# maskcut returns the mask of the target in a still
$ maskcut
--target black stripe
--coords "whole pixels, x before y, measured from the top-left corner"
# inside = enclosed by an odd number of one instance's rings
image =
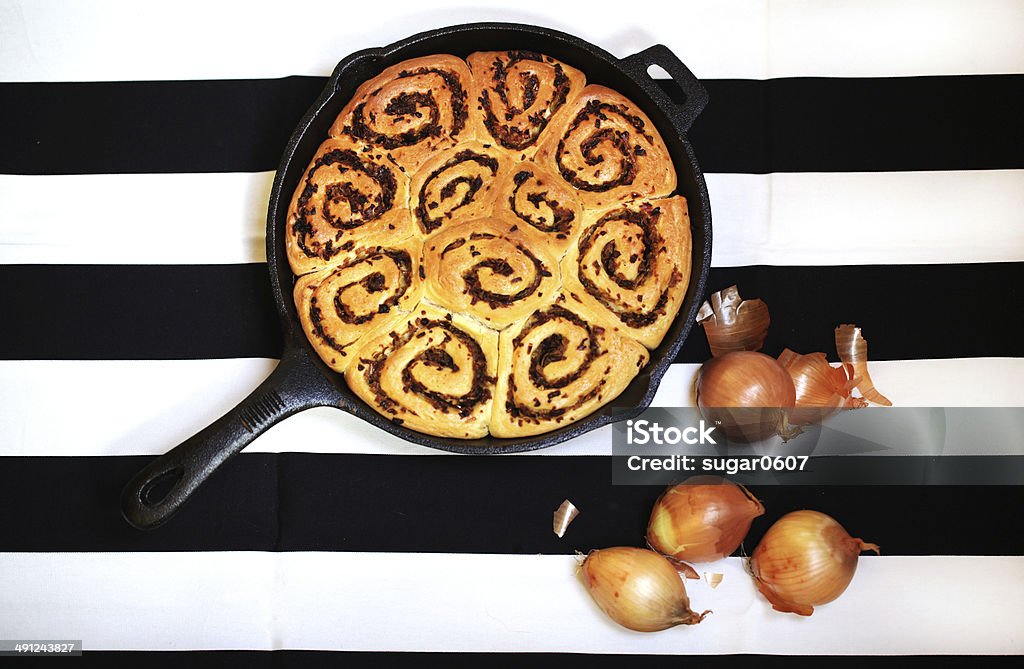
[[[10,130],[0,135],[0,172],[20,174],[236,172],[275,170],[286,142],[299,119],[318,96],[326,80],[312,77],[292,77],[270,80],[51,83],[0,83],[0,97],[6,101],[0,108],[0,123]]]
[[[733,667],[757,667],[761,669],[782,669],[832,667],[860,668],[866,664],[882,667],[917,667],[931,669],[948,661],[948,666],[992,667],[1016,664],[1010,656],[869,656],[849,656],[711,655],[650,655],[628,654],[602,655],[571,653],[505,653],[312,651],[281,650],[277,651],[86,651],[74,664],[100,667],[121,666],[144,666],[150,669],[219,669],[223,667],[242,667],[284,669],[295,667],[334,669],[339,668],[396,666],[419,667],[444,667],[477,669],[488,666],[563,669],[580,666],[588,669],[654,667],[677,669],[681,666],[726,669]]]
[[[708,81],[709,105],[694,125],[690,136],[702,167],[708,173],[833,172],[927,170],[1008,169],[1024,167],[1024,124],[1019,123],[1019,110],[1024,107],[1024,75],[887,78],[796,78],[759,81]]]
[[[397,455],[241,454],[200,489],[175,518],[155,532],[140,532],[129,527],[118,514],[119,490],[151,457],[7,457],[0,460],[0,551],[111,551],[294,550],[427,552],[523,554],[564,554],[617,545],[642,545],[649,511],[661,487],[612,485],[610,457]],[[1019,512],[1023,486],[760,486],[750,488],[765,504],[768,513],[755,521],[746,543],[749,552],[772,522],[789,511],[808,507],[833,515],[853,534],[880,545],[884,555],[1024,555],[1024,517]],[[552,512],[567,497],[582,511],[561,540],[551,532]]]
[[[247,357],[279,357],[282,346],[281,330],[275,309],[265,263],[236,265],[70,266],[0,265],[0,313],[6,313],[8,326],[0,329],[0,356],[6,359],[177,359]]]
[[[737,285],[743,298],[761,298],[769,306],[771,325],[763,350],[775,357],[787,347],[799,353],[822,352],[836,361],[834,327],[851,322],[863,328],[871,360],[938,359],[977,357],[1024,357],[1024,340],[1015,333],[1024,331],[1024,313],[1007,305],[1020,304],[1024,296],[1024,262],[950,265],[759,266],[712,269],[708,285],[711,292]],[[702,330],[698,330],[687,342],[677,362],[703,362],[711,356]]]
[[[1024,75],[976,75],[897,78],[797,78],[762,80],[706,80],[710,103],[692,129],[691,137],[705,172],[741,173],[991,169],[1024,167],[1024,124],[1019,123],[1019,110],[1024,108]],[[289,77],[281,79],[255,80],[0,84],[0,123],[9,130],[0,137],[0,172],[20,174],[243,172],[275,169],[288,136],[326,81],[315,77]]]
[[[264,264],[241,265],[159,266],[54,266],[20,265],[0,266],[0,310],[7,326],[0,329],[0,359],[187,359],[280,356],[282,341]],[[1018,308],[1024,283],[1024,263],[991,263],[987,264],[818,267],[763,266],[713,269],[709,284],[712,291],[736,284],[744,297],[765,299],[773,319],[765,351],[775,356],[786,346],[800,353],[823,351],[835,360],[834,327],[845,322],[863,326],[872,360],[1024,356],[1024,317]],[[702,362],[710,356],[702,330],[696,329],[677,358],[677,362]]]

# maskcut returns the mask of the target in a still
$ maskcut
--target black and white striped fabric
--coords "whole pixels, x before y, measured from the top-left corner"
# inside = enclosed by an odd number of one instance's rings
[[[811,1],[631,2],[628,11],[605,12],[591,2],[505,2],[474,10],[458,2],[294,2],[256,9],[250,5],[21,2],[2,0],[0,9],[0,639],[82,639],[88,659],[145,661],[149,666],[214,666],[230,658],[254,666],[298,666],[395,661],[574,663],[678,665],[680,654],[702,655],[710,666],[782,665],[776,656],[872,656],[883,664],[926,655],[979,655],[979,665],[1024,652],[1024,527],[1019,486],[773,486],[755,490],[768,509],[748,537],[748,551],[775,519],[794,508],[819,508],[883,550],[883,557],[864,557],[849,592],[808,619],[771,612],[734,556],[705,569],[725,574],[721,587],[688,582],[694,606],[715,611],[701,626],[642,636],[617,627],[598,612],[574,574],[577,550],[640,544],[656,488],[611,485],[611,436],[606,428],[529,456],[462,457],[413,446],[332,408],[306,411],[272,428],[206,485],[171,523],[152,533],[134,531],[119,517],[118,492],[136,470],[229,410],[272,371],[282,346],[265,266],[265,214],[272,177],[286,139],[338,60],[354,51],[448,24],[494,19],[535,23],[577,34],[621,57],[664,42],[705,82],[711,102],[690,133],[709,185],[714,221],[712,291],[732,285],[770,304],[773,324],[765,351],[834,352],[833,327],[849,321],[865,328],[876,385],[898,406],[1024,406],[1022,316],[1024,254],[1024,3],[1013,0],[823,3]],[[656,406],[689,405],[693,376],[709,351],[699,331],[688,342],[656,395]],[[551,534],[551,512],[567,497],[583,511],[562,540]]]

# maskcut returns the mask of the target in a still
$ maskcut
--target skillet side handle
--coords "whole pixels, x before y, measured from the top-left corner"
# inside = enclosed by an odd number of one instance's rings
[[[126,521],[136,528],[146,530],[156,528],[173,516],[199,486],[225,463],[266,430],[284,418],[305,409],[317,406],[338,406],[343,403],[339,391],[326,380],[309,358],[292,345],[288,345],[279,364],[267,379],[246,398],[227,414],[148,465],[127,484],[121,495],[121,511]]]
[[[652,65],[657,65],[663,68],[682,91],[685,99],[681,104],[675,102],[655,83],[654,94],[664,108],[672,111],[673,120],[681,132],[686,132],[708,103],[708,95],[702,84],[667,46],[656,44],[642,51],[622,59],[621,63],[637,81],[653,80],[648,73],[648,68]]]

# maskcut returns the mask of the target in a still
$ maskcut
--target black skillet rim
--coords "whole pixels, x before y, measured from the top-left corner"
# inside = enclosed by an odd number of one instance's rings
[[[267,233],[267,260],[275,303],[281,320],[287,358],[290,349],[309,359],[321,375],[339,391],[338,401],[329,403],[396,436],[415,444],[461,454],[504,454],[530,451],[554,445],[615,422],[634,417],[650,405],[661,381],[693,327],[695,316],[706,290],[711,256],[711,210],[705,180],[685,134],[690,120],[681,120],[681,108],[673,108],[654,92],[658,85],[646,75],[647,63],[640,58],[644,52],[620,60],[593,44],[567,33],[528,24],[487,22],[457,25],[422,32],[380,48],[368,49],[351,54],[340,62],[317,100],[297,125],[286,146],[274,180],[268,210]],[[538,48],[577,67],[589,76],[597,64],[634,83],[632,92],[622,91],[649,116],[672,149],[677,140],[686,164],[680,165],[679,156],[672,155],[681,182],[676,192],[681,192],[684,173],[694,182],[698,202],[688,196],[693,244],[690,283],[681,309],[661,346],[651,352],[651,361],[616,400],[601,409],[562,428],[531,437],[513,438],[486,437],[474,440],[459,440],[427,435],[392,423],[351,393],[342,376],[327,367],[312,348],[301,329],[291,293],[293,276],[284,251],[286,210],[296,183],[310,158],[295,157],[304,139],[323,114],[329,112],[331,121],[342,106],[334,102],[340,89],[354,88],[373,75],[361,72],[367,65],[378,73],[389,65],[420,54],[409,53],[439,40],[498,33],[518,37],[533,44],[539,42],[555,48]],[[560,51],[575,50],[586,54],[589,64],[564,58]],[[621,397],[638,392],[639,384],[646,384],[641,397],[627,406],[622,405]],[[317,147],[325,134],[308,139]],[[432,50],[423,53],[459,52],[460,50]],[[324,112],[332,103],[337,105],[337,111]],[[358,71],[359,80],[348,80]]]

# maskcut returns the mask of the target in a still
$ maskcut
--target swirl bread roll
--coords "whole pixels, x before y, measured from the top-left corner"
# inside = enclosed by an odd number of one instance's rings
[[[497,360],[497,334],[471,318],[453,314],[423,301],[413,313],[391,330],[365,342],[345,372],[346,381],[352,390],[379,413],[394,422],[418,431],[440,436],[465,439],[479,438],[487,434],[492,401]]]
[[[619,395],[649,360],[649,353],[640,343],[590,321],[581,310],[560,297],[558,302],[535,312],[523,322],[500,333],[498,374],[490,428],[493,435],[499,437],[517,437],[538,434],[566,425],[593,412]]]
[[[559,289],[558,261],[548,250],[542,237],[524,225],[491,218],[485,218],[454,225],[424,242],[424,260],[427,298],[457,313],[466,313],[493,328],[500,329],[528,315],[541,305],[554,299]]]
[[[452,55],[431,55],[407,60],[387,68],[379,75],[359,86],[353,98],[342,110],[330,131],[331,137],[348,136],[373,148],[373,157],[391,160],[408,172],[413,172],[437,151],[474,137],[468,122],[468,99],[472,76],[466,62]]]
[[[543,234],[546,243],[556,257],[560,258],[577,236],[583,217],[583,207],[574,189],[559,176],[533,162],[517,165],[506,173],[494,187],[493,216],[529,226]]]
[[[454,221],[478,218],[489,213],[493,202],[492,189],[512,163],[507,156],[493,147],[485,148],[480,142],[462,142],[455,148],[440,152],[425,162],[411,179],[409,206],[421,235],[430,235]]]
[[[561,116],[551,125],[536,156],[538,162],[560,174],[570,185],[579,190],[580,199],[588,210],[606,209],[626,201],[649,197],[667,196],[676,189],[676,173],[666,145],[651,120],[628,99],[617,92],[602,86],[588,85],[570,105],[569,113]]]
[[[342,373],[353,359],[359,340],[378,331],[392,327],[418,305],[423,293],[421,243],[414,237],[404,242],[387,247],[357,247],[344,255],[339,264],[298,278],[293,293],[301,324],[308,340],[321,358],[333,370]]]
[[[395,242],[411,236],[415,231],[407,208],[408,178],[394,165],[385,160],[375,160],[359,145],[345,139],[328,139],[319,148],[296,189],[289,207],[286,225],[286,253],[293,272],[299,276],[337,262],[337,256],[353,248],[357,242],[363,245]]]
[[[583,73],[549,56],[529,51],[502,51],[498,52],[475,52],[466,59],[474,76],[470,97],[470,119],[477,137],[482,142],[495,144],[520,160],[531,159],[536,152],[539,138],[551,121],[566,110],[568,105],[585,86],[585,77]]]
[[[584,228],[577,242],[571,246],[561,264],[564,292],[583,309],[586,317],[638,340],[652,350],[659,345],[678,312],[686,292],[690,273],[691,243],[689,216],[685,198],[677,196],[660,200],[631,203],[601,214],[588,213]]]

